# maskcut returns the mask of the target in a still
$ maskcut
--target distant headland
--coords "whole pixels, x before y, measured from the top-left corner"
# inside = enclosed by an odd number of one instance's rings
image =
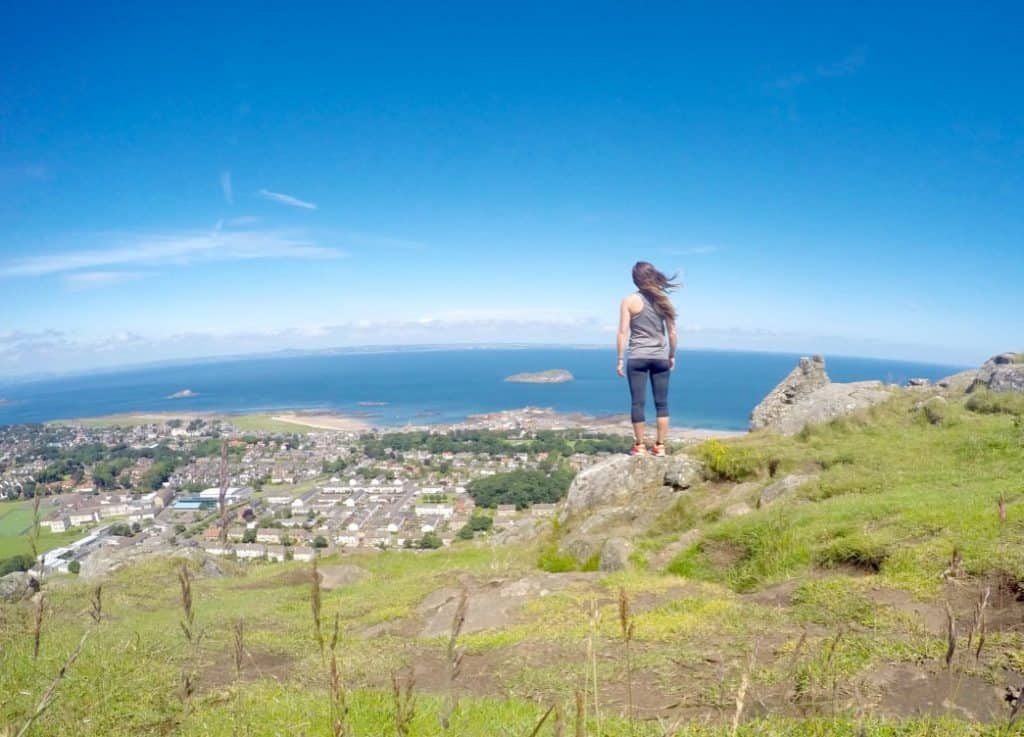
[[[569,371],[562,369],[553,369],[544,371],[532,373],[520,373],[509,376],[505,380],[506,382],[517,383],[564,383],[573,381],[574,377]]]
[[[198,396],[198,392],[196,392],[190,389],[185,389],[180,391],[179,391],[172,394],[167,397],[169,399],[175,399],[188,398]]]

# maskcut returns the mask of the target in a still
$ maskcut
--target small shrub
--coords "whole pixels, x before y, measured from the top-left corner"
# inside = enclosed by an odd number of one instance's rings
[[[581,571],[591,572],[599,570],[600,564],[600,555],[596,552],[586,560],[581,567]]]
[[[983,390],[972,393],[965,403],[966,409],[981,414],[1009,414],[1019,416],[1024,416],[1024,395],[1014,392],[999,393]]]
[[[542,548],[538,561],[538,567],[543,570],[552,573],[557,573],[573,571],[577,569],[578,564],[575,558],[571,555],[560,552],[556,544],[552,543]]]
[[[930,425],[937,426],[945,423],[947,416],[947,410],[945,405],[939,402],[927,402],[921,408],[921,414]]]
[[[78,560],[74,560],[68,563],[68,569],[69,573],[76,575],[80,573],[81,568],[81,564]]]
[[[704,464],[707,472],[712,479],[739,482],[756,475],[760,464],[759,459],[748,449],[729,446],[717,440],[710,440],[697,447],[697,455]]]

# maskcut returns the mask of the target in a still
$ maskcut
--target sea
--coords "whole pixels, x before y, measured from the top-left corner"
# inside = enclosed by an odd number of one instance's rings
[[[628,413],[629,399],[626,381],[616,375],[613,349],[543,347],[360,352],[229,359],[143,367],[0,384],[0,425],[5,425],[136,412],[183,412],[244,413],[277,410],[323,410],[358,416],[375,425],[386,427],[456,422],[471,415],[532,406],[603,416]],[[745,430],[754,406],[798,363],[796,354],[693,350],[680,350],[670,385],[670,410],[675,426],[724,430]],[[911,378],[939,379],[965,367],[869,358],[826,356],[826,368],[833,381],[879,380],[901,385]],[[576,377],[573,382],[557,384],[510,383],[503,380],[511,374],[565,368]],[[171,395],[188,390],[193,395],[171,399]]]

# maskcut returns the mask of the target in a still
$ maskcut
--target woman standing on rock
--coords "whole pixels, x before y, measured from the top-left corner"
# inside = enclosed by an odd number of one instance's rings
[[[631,418],[634,427],[635,443],[629,452],[636,456],[648,452],[644,441],[645,419],[646,385],[649,376],[653,393],[656,412],[656,441],[651,451],[654,456],[665,456],[665,442],[669,425],[668,394],[670,371],[674,369],[677,343],[676,311],[666,292],[678,287],[675,277],[669,278],[649,263],[641,261],[635,264],[632,271],[632,279],[638,290],[622,300],[617,341],[617,372],[619,376],[627,376],[632,401]],[[624,368],[624,354],[628,344],[628,362]]]

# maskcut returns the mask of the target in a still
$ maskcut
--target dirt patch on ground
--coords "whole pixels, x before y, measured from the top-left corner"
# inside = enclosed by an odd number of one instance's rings
[[[724,571],[730,568],[742,560],[746,555],[746,550],[740,545],[729,541],[707,540],[701,546],[701,550],[708,563],[717,570]]]
[[[919,600],[903,590],[880,587],[867,592],[867,597],[874,603],[908,615],[914,619],[919,620],[931,635],[943,636],[948,626],[946,607],[948,601],[961,631],[969,631],[973,623],[976,609],[987,590],[988,594],[984,614],[986,630],[990,632],[1024,631],[1024,605],[1013,586],[1003,579],[998,578],[985,581],[949,581],[940,595],[930,600]]]
[[[422,637],[435,637],[449,632],[464,589],[466,593],[465,618],[461,632],[468,634],[490,629],[499,629],[518,623],[520,610],[530,600],[568,589],[575,584],[593,581],[598,574],[552,574],[541,573],[514,580],[496,579],[480,582],[467,582],[464,587],[449,587],[440,589],[428,595],[417,608],[417,615],[424,624],[418,635]]]
[[[1007,709],[1004,700],[1005,686],[994,685],[978,678],[953,672],[930,670],[926,667],[908,664],[886,665],[872,672],[863,680],[864,696],[872,707],[871,713],[897,717],[916,715],[938,716],[949,715],[972,721],[990,722],[1007,717]]]
[[[204,664],[200,671],[198,679],[198,689],[200,693],[215,691],[236,683],[248,683],[268,679],[281,682],[289,680],[292,676],[296,658],[287,654],[258,649],[252,650],[246,649],[242,660],[240,672],[236,670],[233,652],[225,651],[210,662]]]

